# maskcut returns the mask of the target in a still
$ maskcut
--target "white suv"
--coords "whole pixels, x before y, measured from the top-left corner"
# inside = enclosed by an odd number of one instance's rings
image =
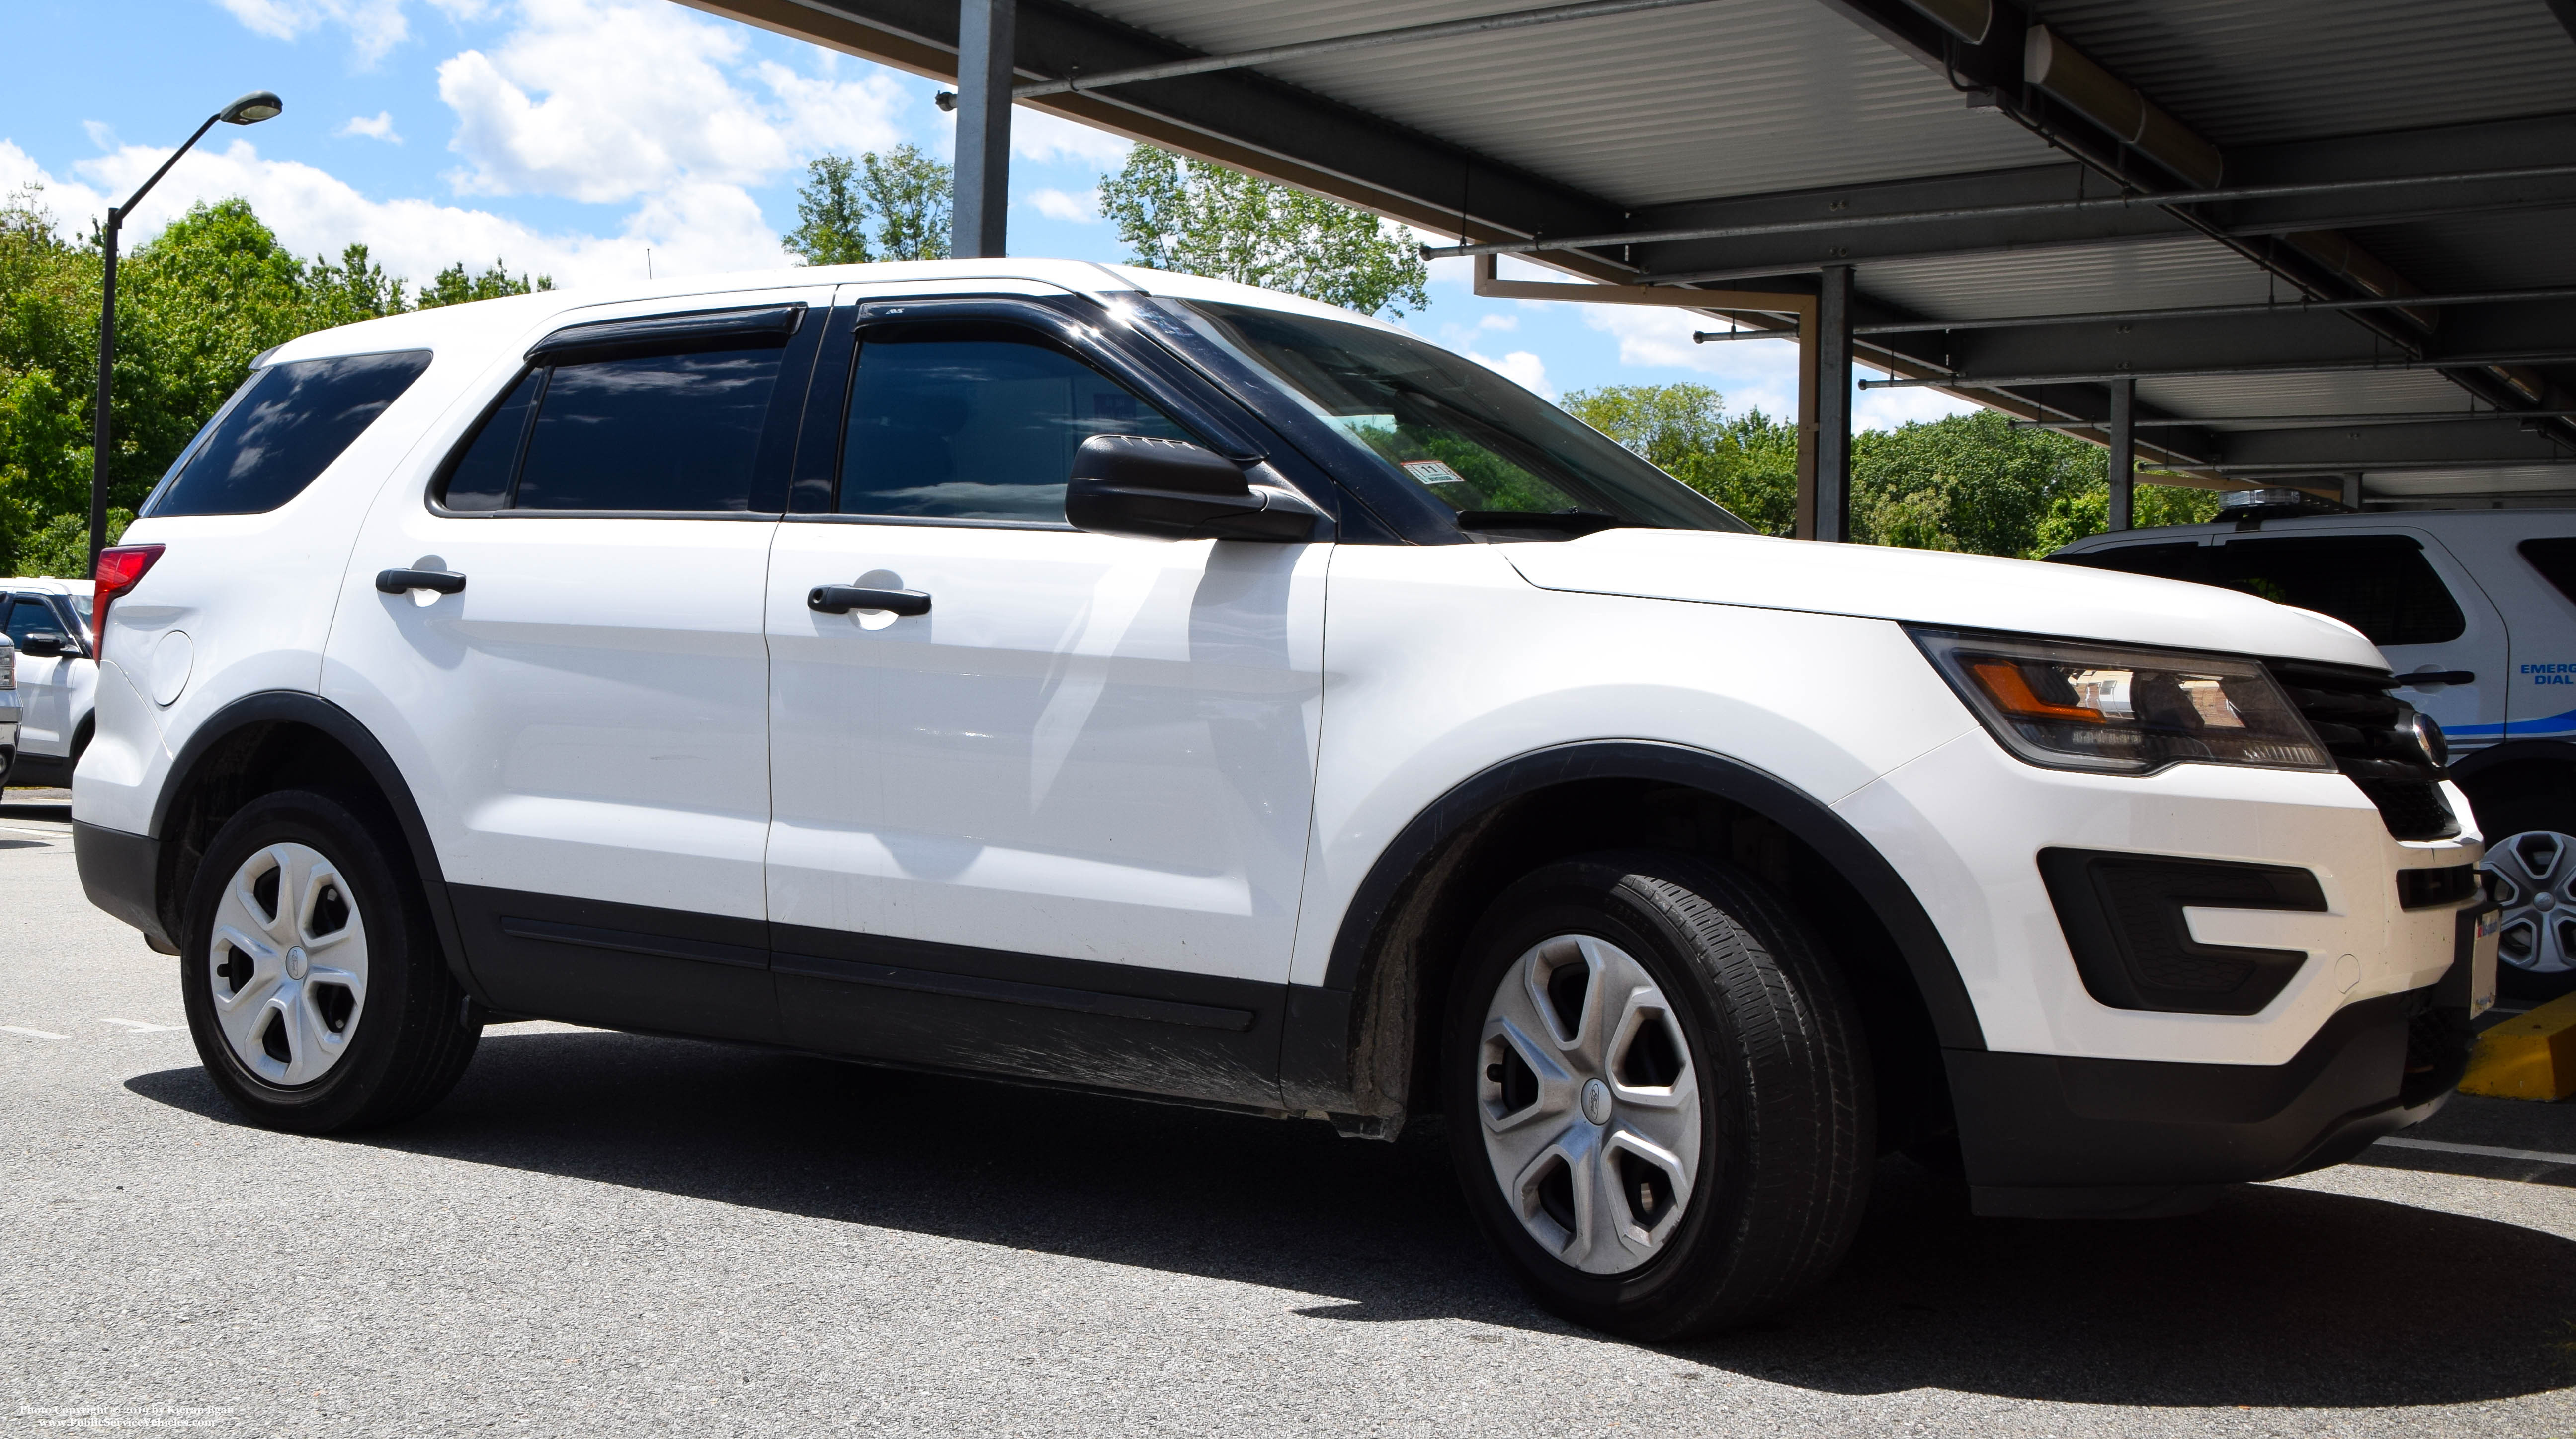
[[[2352,624],[2378,645],[2414,705],[2440,722],[2452,752],[2448,771],[2469,798],[2476,827],[2490,839],[2486,863],[2504,910],[2499,937],[2504,991],[2537,1000],[2576,991],[2576,510],[2513,509],[2281,515],[2255,491],[2217,523],[2099,535],[2053,554],[2061,562],[2221,585],[2322,612]]]
[[[1768,539],[1526,391],[1383,323],[1224,283],[1066,262],[899,264],[455,306],[303,337],[266,358],[100,564],[100,719],[74,785],[78,861],[91,898],[175,954],[197,1047],[220,1088],[258,1122],[316,1133],[415,1114],[454,1083],[490,1015],[536,1016],[1314,1117],[1366,1136],[1439,1112],[1474,1212],[1539,1296],[1584,1323],[1666,1337],[1743,1319],[1820,1277],[1848,1243],[1880,1152],[1955,1164],[1989,1215],[2170,1214],[2229,1184],[2332,1164],[2433,1111],[2456,1080],[2494,946],[2478,942],[2477,840],[2369,641],[2336,620],[2213,588],[2014,561]]]
[[[17,647],[23,716],[14,767],[0,766],[0,781],[21,786],[66,786],[92,733],[96,673],[89,631],[90,582],[42,578],[0,578],[0,627]]]

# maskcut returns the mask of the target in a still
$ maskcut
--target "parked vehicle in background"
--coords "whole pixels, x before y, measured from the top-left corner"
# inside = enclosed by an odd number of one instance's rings
[[[2276,513],[2290,504],[2249,491],[2212,523],[2098,535],[2062,548],[2049,558],[2067,563],[2218,585],[2334,616],[2362,631],[2385,655],[2407,700],[2440,723],[2451,753],[2449,772],[2470,800],[2504,912],[2499,954],[2505,992],[2539,1000],[2576,990],[2576,509],[2436,510],[2328,514]]]
[[[1662,1338],[1745,1320],[1827,1274],[1855,1232],[1877,1155],[1900,1146],[1958,1167],[1988,1215],[2161,1215],[2208,1204],[2222,1185],[2333,1165],[2445,1102],[2492,981],[2464,808],[2370,643],[2322,616],[2217,589],[2003,559],[1772,539],[1488,368],[1360,315],[1215,280],[1069,262],[989,260],[830,268],[445,307],[298,338],[268,357],[100,559],[98,725],[74,783],[74,841],[90,898],[175,955],[192,1034],[215,1087],[256,1122],[317,1134],[414,1115],[453,1085],[495,1011],[1300,1116],[1378,1138],[1437,1111],[1472,1213],[1540,1298],[1586,1323]]]
[[[98,673],[90,624],[91,582],[43,578],[0,578],[0,627],[18,647],[22,709],[18,768],[9,783],[30,786],[67,786],[94,729],[93,708]]]
[[[14,645],[4,633],[0,633],[0,789],[11,783],[10,776],[15,761],[22,710],[18,691],[15,686],[17,653]]]

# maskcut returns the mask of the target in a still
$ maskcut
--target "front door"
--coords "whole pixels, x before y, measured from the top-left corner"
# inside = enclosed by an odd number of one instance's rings
[[[1278,1023],[1306,849],[1320,680],[1324,545],[1145,542],[1076,531],[1063,523],[1063,486],[1074,447],[1095,432],[1205,439],[1140,391],[1139,377],[1040,308],[995,304],[879,308],[860,328],[847,394],[844,448],[826,513],[792,516],[778,531],[769,586],[774,786],[768,891],[784,1024],[791,1043],[879,1058],[1274,1104]],[[927,612],[819,612],[808,601],[819,586],[855,586],[927,596]]]
[[[325,691],[388,740],[430,824],[475,974],[501,1010],[611,1025],[761,1039],[775,1037],[762,867],[769,815],[763,583],[822,311],[799,303],[819,293],[702,302],[688,314],[614,312],[556,331],[509,377],[430,483],[396,481],[378,498],[356,551],[325,669]],[[420,570],[422,586],[383,594],[376,579],[383,570]],[[462,577],[454,594],[430,586],[441,574]]]
[[[0,605],[7,606],[6,631],[20,651],[15,672],[23,711],[18,741],[21,752],[33,756],[68,757],[72,736],[71,698],[75,665],[85,663],[78,629],[67,623],[46,595],[22,592],[13,599],[0,593]],[[53,657],[33,655],[27,649],[29,635],[46,631],[61,637],[61,649]]]

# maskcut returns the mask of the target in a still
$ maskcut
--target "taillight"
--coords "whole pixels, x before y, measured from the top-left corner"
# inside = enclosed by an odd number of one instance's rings
[[[94,589],[91,620],[94,657],[102,660],[110,605],[114,599],[132,589],[156,562],[165,547],[161,543],[109,547],[100,553],[94,575]]]

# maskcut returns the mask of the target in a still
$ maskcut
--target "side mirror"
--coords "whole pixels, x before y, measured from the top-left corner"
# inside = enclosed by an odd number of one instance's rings
[[[1192,442],[1125,435],[1095,435],[1081,445],[1071,467],[1065,501],[1066,519],[1080,529],[1126,537],[1165,540],[1218,539],[1294,543],[1315,538],[1322,511],[1288,489],[1252,485],[1237,465]]]
[[[27,633],[19,647],[22,654],[31,657],[55,657],[64,654],[68,648],[67,637],[60,632],[48,630],[35,630]]]

